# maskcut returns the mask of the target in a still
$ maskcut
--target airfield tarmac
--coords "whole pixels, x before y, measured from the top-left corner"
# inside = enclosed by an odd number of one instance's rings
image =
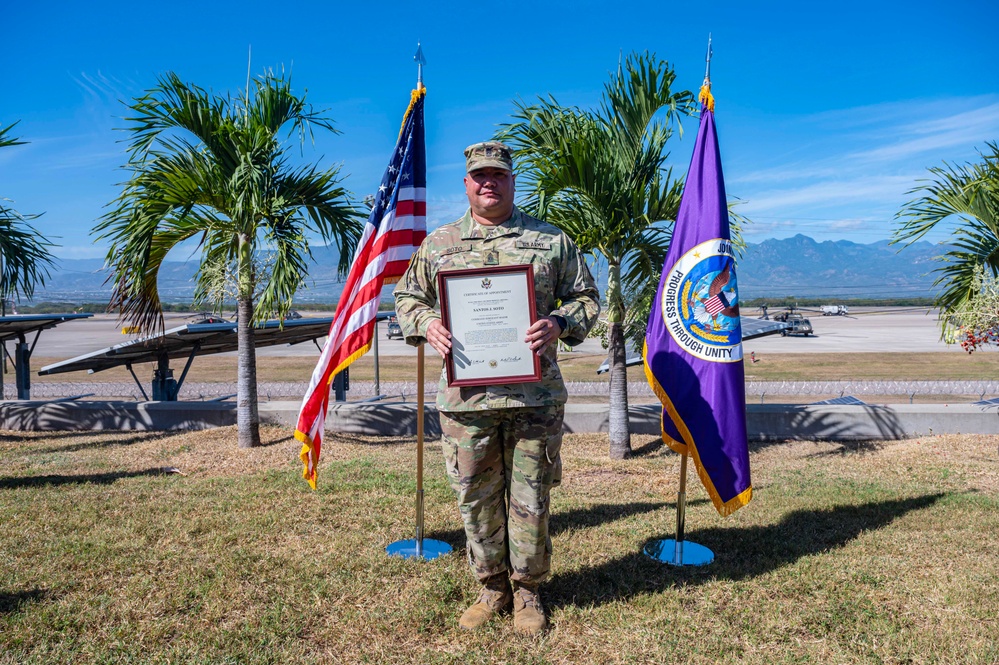
[[[959,345],[948,345],[940,339],[940,330],[937,310],[928,308],[851,308],[851,316],[826,316],[806,312],[815,332],[808,336],[787,336],[773,335],[744,342],[744,353],[747,357],[751,352],[762,353],[820,353],[895,352],[921,353],[934,352],[964,352]]]
[[[851,316],[825,316],[808,313],[815,332],[808,336],[787,336],[773,335],[744,342],[744,354],[823,353],[888,352],[927,353],[932,352],[962,352],[959,345],[948,345],[941,341],[936,310],[925,308],[851,308]],[[115,316],[108,314],[95,314],[93,318],[71,321],[50,330],[43,331],[32,354],[40,359],[70,359],[128,341],[132,336],[123,334]],[[315,344],[303,343],[294,346],[280,345],[257,349],[260,356],[318,356],[319,352]],[[385,323],[379,324],[379,354],[392,356],[415,355],[415,349],[399,339],[388,340],[385,336]],[[169,313],[164,317],[167,331],[190,321],[190,315]],[[599,355],[602,351],[599,340],[589,339],[574,350]],[[330,313],[302,312],[304,316],[330,316]]]

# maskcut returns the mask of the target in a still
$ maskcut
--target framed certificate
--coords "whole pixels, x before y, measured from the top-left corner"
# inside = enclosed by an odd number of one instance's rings
[[[451,334],[452,350],[445,359],[448,386],[478,386],[541,381],[540,360],[524,340],[527,329],[536,321],[533,265],[528,264],[459,270],[439,271],[437,278],[443,324]]]

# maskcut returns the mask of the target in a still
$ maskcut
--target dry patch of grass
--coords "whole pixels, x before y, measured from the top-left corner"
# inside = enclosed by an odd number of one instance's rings
[[[746,379],[757,381],[793,380],[798,381],[869,380],[993,380],[999,373],[999,354],[986,352],[972,354],[948,352],[929,353],[834,353],[812,354],[757,354],[758,363],[746,363]]]
[[[568,435],[564,441],[564,483],[553,495],[554,576],[543,590],[554,628],[538,640],[516,636],[508,618],[470,635],[457,629],[456,618],[477,592],[463,555],[464,539],[435,441],[427,443],[426,514],[428,536],[450,542],[458,552],[429,563],[386,558],[384,545],[412,535],[415,440],[338,436],[327,448],[316,493],[299,478],[298,445],[282,428],[264,428],[265,447],[239,451],[232,428],[186,433],[0,433],[0,663],[168,662],[173,663],[996,663],[999,659],[999,437],[949,435],[900,441],[843,444],[804,442],[758,445],[751,451],[756,499],[729,519],[718,517],[692,473],[688,487],[688,537],[714,549],[717,561],[702,569],[675,569],[657,564],[640,554],[647,541],[672,535],[679,458],[651,437],[635,437],[636,458],[609,461],[605,435]]]

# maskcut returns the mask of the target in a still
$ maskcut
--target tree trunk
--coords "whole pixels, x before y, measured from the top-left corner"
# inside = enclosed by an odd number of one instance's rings
[[[237,321],[238,364],[237,377],[237,415],[238,447],[243,448],[260,446],[258,402],[254,333],[253,324],[252,267],[250,260],[249,243],[245,237],[241,236],[238,274]]]
[[[613,459],[624,459],[632,453],[628,416],[627,373],[624,331],[624,311],[621,288],[619,263],[610,263],[608,271],[608,331],[610,378],[609,431],[609,456]]]

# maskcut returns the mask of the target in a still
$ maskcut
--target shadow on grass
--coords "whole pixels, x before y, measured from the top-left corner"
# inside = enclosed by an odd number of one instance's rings
[[[289,434],[289,435],[270,441],[262,441],[260,447],[268,447],[281,444],[292,441],[295,439],[294,435]]]
[[[49,431],[39,435],[45,438],[58,439],[64,439],[88,437],[94,436],[94,431]],[[19,432],[14,434],[0,433],[0,442],[14,442],[31,441],[40,437],[28,437]],[[32,433],[37,435],[37,432]]]
[[[52,594],[48,591],[40,589],[31,589],[33,590],[14,592],[6,592],[0,591],[0,615],[11,614],[20,610],[22,606],[43,601],[49,598]]]
[[[335,433],[335,440],[339,443],[344,443],[356,445],[361,445],[374,448],[381,447],[391,447],[416,444],[417,440],[416,436],[388,436],[366,435]],[[427,437],[426,442],[431,444],[434,440]]]
[[[33,451],[39,453],[68,453],[86,450],[120,447],[162,439],[177,435],[177,432],[137,432],[126,438],[112,439],[99,438],[98,440],[61,446],[54,446]],[[99,436],[98,432],[88,432],[87,437]]]
[[[835,449],[827,451],[813,453],[805,457],[818,458],[833,456],[838,456],[843,457],[849,454],[860,454],[877,452],[887,445],[883,442],[870,440],[868,441],[846,441],[836,442],[839,447]]]
[[[13,489],[31,487],[40,487],[48,485],[56,486],[72,484],[111,484],[121,479],[148,476],[155,476],[164,475],[164,471],[158,468],[140,471],[77,475],[49,475],[0,478],[0,489]]]
[[[670,588],[698,584],[719,579],[738,580],[756,577],[794,563],[801,558],[842,547],[866,531],[881,528],[910,512],[929,508],[944,495],[939,493],[912,498],[855,505],[844,505],[825,510],[802,510],[789,513],[779,524],[738,528],[711,528],[689,532],[687,539],[704,545],[714,551],[716,558],[712,564],[702,567],[678,568],[659,563],[643,554],[646,543],[639,550],[600,565],[555,575],[545,587],[548,603],[553,607],[598,605]]]
[[[656,436],[640,446],[632,450],[630,457],[639,457],[649,455],[662,449],[665,445],[661,437],[662,436]]]
[[[596,527],[638,514],[649,513],[673,505],[669,503],[632,503],[630,504],[602,504],[583,509],[578,509],[552,514],[550,524],[550,535],[554,536],[564,532],[579,529]],[[456,549],[465,547],[465,534],[463,529],[454,529],[429,533],[427,537],[447,542]],[[708,502],[704,499],[688,502],[688,506]]]

